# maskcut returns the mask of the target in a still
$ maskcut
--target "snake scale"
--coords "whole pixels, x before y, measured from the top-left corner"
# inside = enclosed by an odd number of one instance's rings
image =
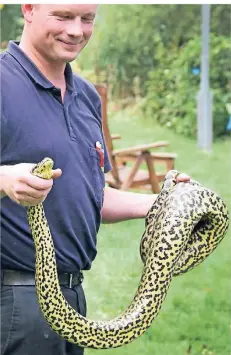
[[[42,203],[36,206],[27,207],[27,215],[34,241],[36,253],[36,287],[38,300],[42,313],[52,328],[62,337],[68,341],[82,347],[101,348],[109,348],[118,347],[129,343],[144,333],[156,317],[166,296],[173,276],[181,274],[193,268],[204,260],[217,246],[223,238],[228,228],[229,220],[227,207],[221,198],[216,194],[195,181],[176,184],[177,171],[172,170],[167,174],[161,191],[146,217],[145,224],[145,230],[141,240],[140,249],[141,257],[144,265],[140,281],[133,300],[124,313],[109,321],[96,321],[85,318],[75,311],[66,301],[59,285],[53,241],[45,215]],[[49,158],[45,158],[42,162],[38,163],[31,173],[47,180],[52,177],[53,161]]]

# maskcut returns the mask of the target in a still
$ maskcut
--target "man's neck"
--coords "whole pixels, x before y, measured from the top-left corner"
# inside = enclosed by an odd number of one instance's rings
[[[55,86],[62,89],[62,91],[65,91],[66,87],[66,83],[64,73],[66,64],[54,62],[52,63],[46,60],[46,58],[42,57],[37,51],[26,43],[27,42],[22,39],[19,45],[19,46],[23,51],[33,62],[39,69],[46,78]]]

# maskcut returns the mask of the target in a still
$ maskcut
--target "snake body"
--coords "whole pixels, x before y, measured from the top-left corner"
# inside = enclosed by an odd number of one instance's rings
[[[140,252],[144,265],[140,281],[133,300],[126,310],[120,316],[108,321],[96,321],[85,318],[73,309],[66,301],[59,286],[55,254],[53,242],[42,204],[27,208],[28,221],[33,235],[36,253],[36,285],[38,301],[42,312],[50,326],[63,338],[82,347],[101,348],[112,348],[121,346],[129,343],[143,334],[155,319],[167,294],[173,276],[183,273],[193,268],[204,260],[217,246],[223,238],[227,230],[229,222],[228,211],[226,205],[218,195],[194,181],[176,184],[177,171],[170,171],[166,176],[162,189],[147,215],[145,223],[145,230],[141,240]],[[46,158],[33,169],[32,174],[45,178],[51,178],[53,163],[50,158]]]

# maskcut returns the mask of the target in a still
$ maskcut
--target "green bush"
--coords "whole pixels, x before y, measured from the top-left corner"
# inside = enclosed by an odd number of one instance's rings
[[[149,73],[149,78],[147,82],[147,95],[144,110],[161,124],[171,128],[178,133],[181,133],[187,136],[195,137],[197,133],[197,95],[199,91],[200,81],[200,74],[195,75],[195,69],[199,72],[201,59],[201,37],[195,37],[184,46],[176,51],[171,51],[171,55],[167,56],[165,51],[162,62],[157,69]],[[225,133],[228,115],[225,105],[231,101],[231,91],[230,62],[231,45],[230,41],[227,37],[211,34],[210,39],[210,85],[213,95],[213,111],[214,133],[215,138]]]

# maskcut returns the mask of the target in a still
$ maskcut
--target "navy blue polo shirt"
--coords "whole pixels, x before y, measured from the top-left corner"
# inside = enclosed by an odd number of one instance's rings
[[[19,47],[17,42],[11,41],[6,52],[1,54],[1,98],[2,102],[1,123],[1,165],[12,165],[22,163],[37,163],[45,157],[51,157],[55,163],[55,168],[61,168],[63,172],[62,176],[55,181],[52,189],[43,204],[53,238],[55,247],[58,268],[59,272],[73,272],[80,269],[89,269],[96,254],[96,237],[101,221],[101,210],[103,202],[104,174],[111,168],[102,131],[101,112],[101,103],[100,98],[93,85],[79,76],[73,74],[70,65],[66,65],[65,74],[67,85],[66,95],[62,104],[60,90],[49,81]],[[35,270],[35,248],[26,215],[26,208],[15,203],[9,197],[3,197],[1,201],[1,258],[2,268],[8,269]],[[101,144],[104,152],[104,173],[100,165],[100,159],[96,146],[98,140]]]

